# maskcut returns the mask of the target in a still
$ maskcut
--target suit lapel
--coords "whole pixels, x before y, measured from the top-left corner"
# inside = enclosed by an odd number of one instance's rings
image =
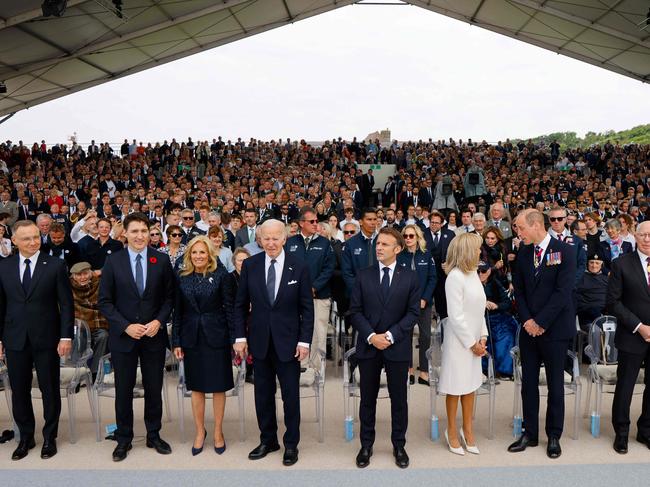
[[[650,288],[646,280],[646,276],[637,252],[634,252],[635,256],[634,262],[631,264],[634,269],[633,273],[634,272],[643,285],[642,287],[645,289],[646,293],[650,294]]]
[[[154,250],[148,246],[147,251],[147,273],[144,292],[143,291],[143,296],[148,292],[150,282],[152,282],[152,277],[153,273],[157,271],[156,267],[159,265],[156,258],[153,254]]]
[[[287,282],[289,282],[290,278],[293,274],[293,268],[289,262],[287,258],[285,252],[285,260],[278,290],[275,301],[272,306],[275,306],[276,302],[277,304],[284,293],[287,286]]]
[[[398,283],[402,278],[403,271],[399,265],[395,267],[394,274],[392,280],[390,284],[388,295],[384,303],[384,305],[388,304],[395,290]],[[381,295],[381,291],[379,294]]]
[[[127,272],[128,278],[127,278],[137,296],[139,296],[139,293],[131,267],[130,257],[128,247],[122,253],[124,254],[122,258],[123,260],[123,265],[126,272]]]
[[[41,276],[46,270],[44,267],[47,263],[46,261],[44,252],[41,251],[33,271],[30,286],[26,294],[26,298],[30,296],[35,288]]]

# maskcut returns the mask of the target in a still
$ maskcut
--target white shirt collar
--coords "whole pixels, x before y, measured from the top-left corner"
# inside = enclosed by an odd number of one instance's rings
[[[542,256],[545,253],[547,248],[550,243],[551,239],[551,235],[550,235],[547,233],[544,239],[538,244],[535,245],[539,246],[542,250]]]
[[[275,258],[276,264],[276,270],[282,268],[284,264],[285,256],[284,250],[282,250],[279,255]],[[272,259],[269,255],[265,253],[265,266],[267,269],[271,265],[271,261]]]
[[[32,268],[32,274],[34,267],[33,266],[37,261],[40,254],[40,250],[34,254],[30,257],[29,258],[31,266],[32,264],[31,270]],[[25,264],[26,257],[19,253],[19,262],[20,266],[24,266]]]

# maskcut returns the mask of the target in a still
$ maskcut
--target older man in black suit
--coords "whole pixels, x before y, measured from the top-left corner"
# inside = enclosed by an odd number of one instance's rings
[[[650,448],[650,222],[644,222],[639,225],[635,236],[637,247],[636,252],[626,254],[613,261],[609,281],[607,300],[607,308],[617,319],[615,342],[618,352],[617,380],[612,409],[612,421],[615,433],[614,450],[622,454],[627,453],[630,422],[630,406],[633,392],[641,367],[645,365],[645,387],[643,398],[641,415],[637,422],[637,440]]]
[[[576,248],[553,238],[545,230],[543,213],[530,209],[519,214],[516,222],[519,235],[525,245],[519,251],[513,281],[516,302],[523,327],[519,336],[522,367],[523,435],[508,447],[509,452],[519,452],[538,445],[539,379],[540,365],[544,364],[548,385],[548,393],[545,431],[548,437],[547,454],[550,458],[558,458],[561,454],[560,440],[564,422],[564,368],[568,348],[576,333],[573,297],[576,263]]]
[[[12,460],[20,460],[28,454],[29,449],[34,448],[35,421],[31,398],[32,380],[32,368],[35,368],[42,396],[45,422],[41,458],[50,458],[57,453],[56,441],[61,404],[60,399],[60,371],[59,358],[70,353],[73,334],[74,312],[73,296],[64,261],[41,252],[40,231],[32,221],[22,220],[15,223],[12,240],[18,249],[17,254],[0,262],[0,345],[0,358],[6,353],[9,378],[12,390],[13,415],[21,435],[20,443],[12,455]]]
[[[275,398],[277,377],[282,393],[286,431],[283,440],[285,451],[282,464],[289,466],[297,463],[300,434],[300,405],[299,392],[300,362],[308,357],[314,322],[314,311],[311,280],[308,266],[301,260],[284,252],[283,247],[286,240],[285,224],[278,220],[270,219],[261,225],[261,240],[264,251],[244,261],[235,305],[234,328],[231,333],[234,350],[243,358],[248,348],[253,355],[255,403],[261,443],[249,453],[249,459],[254,460],[260,459],[280,448],[278,443]]]
[[[169,257],[149,247],[149,218],[141,213],[132,213],[126,217],[123,224],[129,247],[108,257],[102,270],[98,303],[99,309],[109,323],[109,343],[115,375],[115,405],[117,428],[115,435],[118,443],[113,453],[113,461],[123,461],[131,447],[133,436],[133,392],[136,382],[136,374],[139,361],[145,393],[145,409],[144,416],[147,433],[146,446],[162,454],[171,454],[171,448],[160,436],[162,412],[162,393],[165,349],[169,347],[166,325],[173,306],[175,281]]]
[[[406,434],[408,422],[407,387],[409,361],[412,353],[411,332],[419,317],[420,295],[418,276],[414,271],[397,265],[396,256],[405,246],[403,238],[397,230],[390,228],[382,228],[377,236],[376,249],[377,263],[358,272],[351,299],[350,312],[352,324],[357,332],[356,355],[359,367],[361,396],[359,416],[361,429],[360,433],[361,447],[356,459],[357,466],[362,469],[369,464],[375,437],[376,404],[382,367],[386,370],[391,406],[392,429],[391,438],[396,465],[403,469],[409,466],[409,458],[405,450]]]

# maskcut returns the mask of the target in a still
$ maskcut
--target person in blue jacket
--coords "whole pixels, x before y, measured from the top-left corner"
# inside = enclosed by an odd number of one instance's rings
[[[420,292],[420,312],[418,320],[419,335],[418,339],[419,345],[419,372],[418,383],[428,385],[429,383],[426,353],[431,344],[431,328],[433,295],[437,280],[435,262],[430,252],[426,247],[426,241],[422,231],[417,224],[410,224],[403,227],[402,234],[405,240],[405,248],[398,256],[397,261],[400,266],[416,271],[418,277]],[[416,381],[413,372],[413,362],[411,357],[409,372],[409,380],[412,385]]]
[[[359,222],[360,226],[360,232],[344,243],[342,254],[341,270],[348,296],[351,296],[355,281],[356,276],[359,270],[372,266],[377,262],[375,250],[376,246],[376,237],[378,222],[376,208],[364,208],[361,213]]]
[[[320,368],[321,352],[325,353],[327,338],[327,328],[329,322],[332,296],[330,284],[336,265],[336,258],[330,240],[317,234],[318,222],[316,211],[312,208],[306,206],[301,209],[299,219],[300,233],[288,239],[285,245],[285,252],[289,255],[296,257],[305,263],[309,269],[312,285],[312,291],[314,302],[314,329],[310,351],[309,362],[302,363],[303,367],[309,366],[316,369]]]

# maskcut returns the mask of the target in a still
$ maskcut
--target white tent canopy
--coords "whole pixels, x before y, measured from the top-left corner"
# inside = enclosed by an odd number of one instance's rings
[[[116,15],[112,0],[67,0],[67,9],[62,17],[42,17],[41,0],[1,0],[0,5],[0,80],[7,84],[7,94],[0,94],[0,116],[26,108],[193,54],[335,9],[353,4],[354,0],[122,0],[124,19]],[[557,52],[645,82],[650,81],[650,28],[645,24],[650,0],[410,0],[405,2]]]

